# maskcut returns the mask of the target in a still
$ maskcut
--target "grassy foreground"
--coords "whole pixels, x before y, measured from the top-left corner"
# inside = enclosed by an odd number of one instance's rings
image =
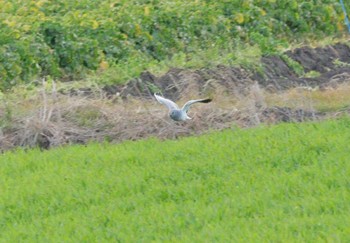
[[[350,158],[350,119],[344,119],[319,123],[288,124],[250,129],[218,132],[198,137],[191,137],[173,141],[160,141],[153,139],[136,142],[128,142],[117,145],[105,144],[91,144],[87,146],[73,146],[42,152],[37,150],[9,152],[0,156],[0,242],[26,241],[47,242],[103,242],[109,240],[124,242],[151,241],[219,242],[277,241],[286,242],[303,240],[307,242],[330,241],[337,242],[350,240]]]

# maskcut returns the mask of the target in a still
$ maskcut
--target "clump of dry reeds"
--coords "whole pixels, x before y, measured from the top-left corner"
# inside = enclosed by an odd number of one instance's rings
[[[246,94],[234,96],[211,93],[215,101],[208,104],[194,106],[189,115],[194,118],[189,122],[181,123],[170,120],[164,107],[153,100],[153,97],[146,98],[130,98],[125,101],[119,99],[117,94],[113,97],[105,97],[101,91],[87,97],[83,94],[63,94],[57,91],[54,82],[49,88],[43,80],[42,86],[37,94],[14,104],[8,109],[12,109],[12,115],[8,120],[7,125],[2,125],[0,132],[0,146],[2,150],[10,149],[18,146],[47,148],[67,144],[86,143],[90,141],[106,141],[117,142],[125,140],[135,140],[153,136],[160,138],[177,138],[181,136],[199,134],[211,130],[220,130],[235,126],[246,127],[256,126],[262,123],[276,123],[282,121],[291,122],[317,119],[320,114],[302,109],[269,105],[272,96],[255,83],[248,88]],[[180,99],[179,103],[190,97],[196,97],[201,94],[189,92],[184,92],[187,96]],[[4,117],[4,105],[0,109],[0,115]]]

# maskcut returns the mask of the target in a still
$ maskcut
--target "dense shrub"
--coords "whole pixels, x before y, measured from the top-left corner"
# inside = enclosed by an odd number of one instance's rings
[[[101,63],[118,64],[125,63],[128,59],[161,61],[172,57],[174,53],[192,53],[215,46],[224,48],[243,42],[259,46],[263,53],[274,52],[278,43],[310,35],[322,37],[341,33],[345,30],[343,14],[337,0],[320,1],[283,0],[215,1],[206,0],[186,1],[181,0],[171,1],[145,0],[144,1],[128,0],[114,1],[90,0],[78,1],[64,0],[55,2],[44,0],[37,1],[25,0],[13,0],[11,1],[0,1],[0,89],[5,89],[20,82],[25,82],[35,77],[48,75],[58,77],[82,73],[87,70],[96,70]]]

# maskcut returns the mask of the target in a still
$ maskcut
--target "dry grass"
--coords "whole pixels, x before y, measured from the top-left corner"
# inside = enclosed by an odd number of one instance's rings
[[[128,102],[122,102],[115,98],[108,98],[99,96],[89,97],[89,98],[79,95],[70,96],[57,93],[55,89],[49,90],[43,84],[43,88],[35,95],[26,98],[22,97],[19,102],[15,96],[7,97],[6,103],[3,101],[0,108],[1,114],[7,109],[11,110],[12,115],[8,117],[1,115],[2,124],[0,132],[0,145],[3,151],[17,146],[38,146],[42,148],[48,148],[52,146],[75,143],[86,143],[89,141],[111,141],[134,140],[150,136],[157,136],[163,138],[175,138],[182,135],[189,134],[193,134],[193,131],[201,131],[209,129],[215,121],[213,114],[208,114],[209,108],[199,107],[195,110],[203,112],[208,115],[204,121],[211,121],[211,123],[206,123],[198,117],[191,123],[184,124],[180,123],[175,123],[169,120],[164,107],[160,105],[153,100],[143,101],[129,98]],[[226,127],[224,125],[217,127],[218,129]],[[219,110],[218,113],[223,112]]]
[[[309,88],[295,88],[282,93],[279,93],[266,95],[266,101],[269,106],[286,106],[297,109],[299,108],[311,110],[310,109],[316,110],[322,112],[333,112],[349,108],[350,104],[350,86],[349,82],[346,83],[338,84],[333,86],[329,86],[324,88],[317,88],[313,89]]]
[[[250,86],[246,95],[231,96],[218,93],[211,93],[214,99],[213,103],[197,105],[192,108],[189,115],[194,118],[189,122],[181,123],[170,120],[164,107],[156,102],[152,97],[146,100],[131,98],[123,102],[118,96],[105,98],[102,92],[97,92],[87,97],[80,94],[64,95],[57,92],[55,84],[48,85],[44,82],[39,91],[21,96],[17,94],[8,95],[0,104],[0,146],[2,151],[19,146],[28,147],[38,146],[42,148],[77,143],[86,143],[90,141],[108,141],[117,142],[125,140],[135,140],[152,136],[163,138],[176,138],[180,136],[200,134],[209,130],[220,130],[234,126],[247,127],[255,126],[264,123],[276,123],[282,121],[301,121],[319,118],[313,110],[335,110],[350,105],[350,85],[345,84],[323,90],[307,90],[298,88],[281,93],[272,94],[260,88],[257,83]],[[198,93],[192,93],[187,91],[185,96],[177,103],[182,104],[190,97],[198,97]]]

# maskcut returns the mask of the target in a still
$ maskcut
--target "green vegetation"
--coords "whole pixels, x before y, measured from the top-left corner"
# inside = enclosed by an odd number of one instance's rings
[[[304,69],[302,65],[296,61],[295,61],[287,55],[286,54],[282,54],[281,57],[284,62],[299,76],[302,76],[304,73]]]
[[[316,78],[320,76],[321,74],[317,71],[312,71],[314,70],[310,71],[304,74],[304,77],[309,78]]]
[[[337,0],[315,1],[286,0],[208,1],[203,0],[189,1],[180,0],[172,1],[160,1],[156,0],[144,1],[127,0],[115,1],[90,0],[78,1],[67,0],[57,1],[14,0],[10,1],[0,0],[0,81],[0,90],[5,90],[19,83],[31,81],[39,76],[48,76],[69,79],[76,79],[91,71],[98,82],[122,82],[134,77],[144,70],[156,67],[179,65],[209,65],[219,63],[235,63],[241,58],[234,53],[241,48],[258,47],[263,54],[274,52],[291,41],[308,36],[326,37],[344,33],[344,17]]]
[[[286,242],[312,242],[327,241],[345,242],[349,240],[350,230],[350,189],[349,184],[350,118],[318,123],[288,124],[244,130],[230,130],[172,141],[161,141],[154,139],[118,144],[91,144],[87,146],[74,146],[58,148],[43,152],[36,150],[8,152],[0,156],[0,241],[7,242],[29,241],[42,242],[100,242],[109,241],[132,242],[144,241],[199,242],[259,242],[263,241]]]
[[[336,59],[333,63],[338,67],[349,67],[350,65],[349,63],[347,63],[343,62],[338,59]]]

